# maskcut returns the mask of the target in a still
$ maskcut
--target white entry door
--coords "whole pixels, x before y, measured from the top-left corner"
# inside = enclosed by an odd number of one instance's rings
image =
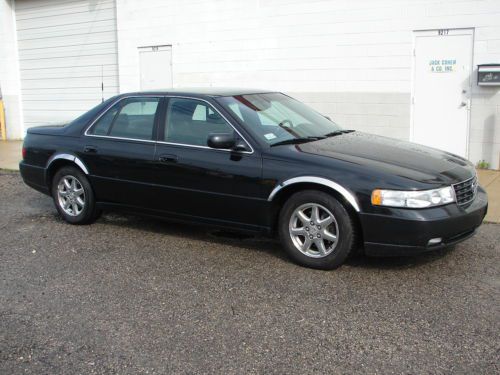
[[[154,46],[150,47],[140,47],[139,50],[140,76],[140,84],[141,90],[165,89],[172,88],[172,51],[171,46]]]
[[[464,157],[468,157],[468,138],[471,85],[473,34],[473,29],[450,30],[440,30],[415,32],[414,53],[414,73],[413,96],[412,100],[413,108],[411,141],[450,152]]]

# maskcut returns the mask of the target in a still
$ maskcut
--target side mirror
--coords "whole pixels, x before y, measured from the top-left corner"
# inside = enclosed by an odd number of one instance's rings
[[[233,133],[219,133],[217,134],[211,134],[208,136],[207,143],[208,146],[215,149],[233,149],[236,143],[236,141],[235,137]]]

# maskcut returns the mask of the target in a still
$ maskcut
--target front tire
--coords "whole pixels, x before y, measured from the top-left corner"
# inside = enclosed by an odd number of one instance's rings
[[[330,270],[341,266],[355,247],[356,241],[355,225],[350,215],[344,206],[332,196],[321,191],[311,190],[306,190],[293,195],[287,200],[280,213],[279,224],[279,233],[281,241],[289,257],[295,262],[301,265],[313,268]]]
[[[70,166],[65,166],[58,170],[53,177],[51,190],[53,199],[57,210],[64,220],[69,223],[78,225],[91,223],[97,219],[101,212],[96,207],[94,194],[90,183],[85,175],[78,168]]]

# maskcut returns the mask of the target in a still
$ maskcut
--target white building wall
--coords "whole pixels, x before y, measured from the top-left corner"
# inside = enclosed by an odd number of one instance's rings
[[[255,87],[283,91],[308,103],[346,127],[409,140],[412,63],[412,34],[414,30],[452,28],[475,28],[474,64],[500,62],[500,0],[354,0],[342,1],[268,0],[151,0],[140,2],[129,0],[116,0],[120,80],[121,92],[139,90],[138,46],[173,45],[173,87],[200,86],[232,86]],[[500,138],[500,96],[498,88],[479,88],[474,77],[470,134],[470,158],[474,163],[483,158],[497,169],[499,164]]]
[[[21,89],[20,84],[15,21],[14,12],[14,3],[10,0],[0,0],[0,88],[5,106],[6,126],[6,131],[8,139],[20,139],[23,135],[23,124],[21,106]]]

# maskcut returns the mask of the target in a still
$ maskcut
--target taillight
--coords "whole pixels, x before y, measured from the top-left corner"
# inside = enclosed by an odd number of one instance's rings
[[[26,157],[26,149],[24,146],[22,149],[22,156],[24,160]]]

